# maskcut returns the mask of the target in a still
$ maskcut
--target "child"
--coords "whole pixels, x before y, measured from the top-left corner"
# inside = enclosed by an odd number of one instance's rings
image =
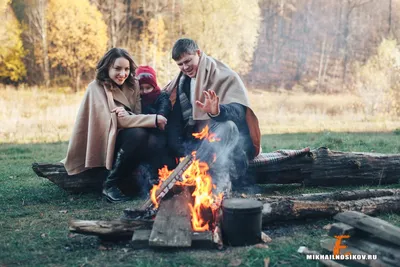
[[[172,108],[169,96],[166,92],[161,91],[157,83],[155,70],[149,66],[139,66],[136,72],[136,76],[139,81],[141,98],[142,114],[156,114],[156,116],[160,115],[167,118]],[[171,166],[167,152],[166,135],[165,131],[162,131],[158,129],[148,129],[149,135],[149,142],[148,147],[151,156],[149,160],[150,166],[150,176],[157,181],[158,179],[158,169],[162,168],[165,165]]]
[[[167,117],[172,107],[167,93],[161,91],[157,84],[156,74],[154,69],[149,66],[139,66],[136,71],[136,75],[139,81],[141,98],[142,114],[157,114],[162,116]]]

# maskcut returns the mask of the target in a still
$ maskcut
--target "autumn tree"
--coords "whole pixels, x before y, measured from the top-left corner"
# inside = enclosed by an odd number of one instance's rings
[[[21,38],[22,29],[20,24],[16,18],[12,10],[9,5],[10,1],[8,0],[0,0],[0,18],[2,22],[0,26],[0,44],[1,42],[0,51],[0,80],[7,81],[7,80],[15,82],[22,80],[26,74],[26,69],[23,63],[22,59],[25,54]]]
[[[217,0],[213,1],[195,0],[185,0],[183,3],[183,12],[184,16],[182,17],[183,31],[186,36],[195,39],[203,50],[208,54],[226,63],[232,68],[243,75],[249,71],[255,47],[257,43],[258,32],[260,24],[260,9],[257,1],[253,0],[249,1],[237,0]]]
[[[385,114],[397,116],[400,115],[400,75],[399,71],[400,67],[400,49],[397,44],[397,41],[393,39],[384,39],[379,46],[375,55],[369,58],[366,63],[356,67],[357,83],[358,92],[363,100],[366,114],[372,115],[381,114]]]
[[[52,67],[60,66],[66,69],[75,82],[74,87],[76,91],[80,89],[80,81],[82,73],[87,70],[93,69],[100,58],[105,52],[107,47],[107,27],[102,18],[101,14],[94,5],[90,4],[88,0],[50,0],[47,14],[48,20],[49,57]]]

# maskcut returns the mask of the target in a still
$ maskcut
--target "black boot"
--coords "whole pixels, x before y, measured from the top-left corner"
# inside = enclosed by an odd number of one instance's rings
[[[105,196],[108,201],[113,203],[117,202],[121,202],[131,200],[130,197],[124,195],[118,187],[117,184],[120,179],[122,179],[124,173],[124,168],[127,167],[123,165],[129,162],[125,162],[126,158],[124,150],[120,149],[117,154],[115,162],[113,167],[106,178],[105,182],[104,182],[102,194]]]

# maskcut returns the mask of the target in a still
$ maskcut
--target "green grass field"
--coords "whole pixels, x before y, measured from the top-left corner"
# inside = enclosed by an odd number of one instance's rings
[[[269,257],[271,261],[270,266],[318,266],[318,262],[307,260],[296,252],[299,246],[304,245],[312,249],[319,250],[319,240],[327,233],[322,227],[333,220],[308,220],[302,222],[272,225],[264,230],[274,239],[268,248],[247,247],[227,248],[223,251],[213,250],[180,250],[162,251],[146,249],[142,250],[133,250],[128,243],[101,243],[98,238],[82,235],[70,234],[67,227],[69,218],[106,220],[120,217],[124,208],[141,204],[140,199],[127,203],[109,204],[97,194],[74,195],[67,193],[47,180],[36,176],[30,167],[33,162],[55,162],[65,157],[67,142],[60,143],[16,144],[0,144],[0,266],[144,266],[263,266],[264,259]],[[387,153],[400,153],[400,133],[397,131],[388,133],[336,133],[330,132],[295,134],[263,135],[263,151],[267,152],[285,148],[299,149],[308,146],[314,148],[325,146],[333,150]],[[320,188],[305,188],[296,186],[274,187],[274,191],[290,194],[346,189],[351,187],[334,189]],[[378,216],[400,227],[400,214],[384,214]],[[386,188],[400,188],[399,184],[383,187]]]

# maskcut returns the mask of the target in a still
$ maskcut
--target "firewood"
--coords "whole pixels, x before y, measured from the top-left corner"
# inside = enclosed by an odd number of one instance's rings
[[[385,263],[378,258],[379,259],[369,259],[371,260],[365,259],[357,259],[353,260],[359,263],[372,267],[388,267],[393,266],[386,263]],[[343,255],[347,255],[345,254],[350,253],[353,255],[368,255],[369,254],[356,248],[348,245],[347,248],[344,248],[340,250],[340,254]],[[335,246],[336,239],[332,238],[328,238],[320,241],[320,244],[322,248],[327,250],[331,252],[333,252],[334,244]]]
[[[265,225],[273,221],[277,221],[298,219],[311,218],[328,218],[341,212],[348,211],[359,211],[371,215],[383,212],[400,212],[400,196],[387,196],[389,197],[384,197],[347,201],[311,201],[289,200],[278,200],[265,202],[262,213],[262,220],[264,225]]]
[[[368,216],[368,215],[355,211],[348,211],[341,213],[337,214],[334,218],[335,219],[362,230],[366,232],[370,233],[383,240],[388,241],[396,245],[400,246],[400,228],[393,225],[381,219]]]
[[[400,260],[400,247],[384,241],[375,237],[361,238],[356,237],[352,238],[351,237],[343,242],[349,246],[354,247],[369,254],[373,255],[377,255],[378,259],[388,264],[395,266],[399,266]]]
[[[104,239],[130,239],[132,236],[135,230],[142,229],[150,229],[153,224],[153,221],[128,221],[114,220],[110,221],[88,220],[70,220],[68,224],[69,230],[70,232],[82,234],[87,235],[94,235]]]
[[[330,236],[341,235],[347,235],[354,236],[356,232],[356,229],[353,227],[343,223],[336,223],[332,224],[329,230],[329,234]]]
[[[203,231],[205,232],[192,232],[191,237],[192,241],[191,248],[198,248],[209,249],[214,248],[214,244],[212,238],[212,232],[208,231]],[[133,248],[141,249],[142,248],[150,248],[149,241],[151,233],[151,230],[138,230],[134,232],[131,243]]]
[[[189,155],[184,158],[169,176],[165,181],[163,181],[159,188],[157,190],[155,194],[156,198],[158,201],[162,199],[173,187],[178,181],[182,181],[182,175],[187,168],[189,167],[192,162],[192,157],[193,156]],[[151,207],[152,203],[152,201],[149,197],[144,203],[141,208],[144,209]]]
[[[157,214],[154,223],[149,242],[150,246],[157,247],[190,247],[192,242],[191,233],[192,233],[191,216],[190,210],[188,204],[191,203],[192,198],[188,188],[185,186],[180,194],[174,195],[170,198],[162,200]]]
[[[345,266],[336,262],[332,260],[326,259],[319,259],[319,263],[320,262],[324,265],[330,267],[345,267]],[[305,255],[322,255],[319,252],[310,250],[306,247],[305,246],[301,246],[300,248],[299,246],[298,252]]]

